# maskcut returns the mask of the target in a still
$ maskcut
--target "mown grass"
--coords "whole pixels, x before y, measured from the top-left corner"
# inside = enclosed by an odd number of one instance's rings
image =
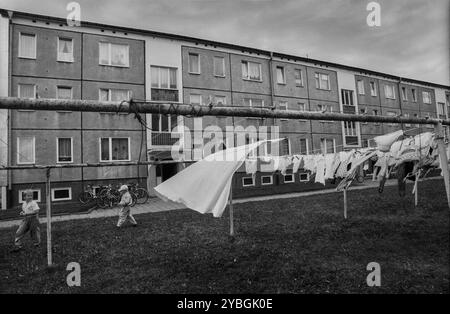
[[[135,292],[162,293],[449,293],[449,214],[442,180],[421,182],[419,207],[414,211],[402,212],[402,204],[395,187],[387,187],[381,196],[375,189],[349,192],[349,219],[345,221],[342,214],[342,194],[333,194],[235,205],[236,238],[231,242],[228,233],[228,213],[219,219],[189,210],[181,210],[140,215],[136,217],[140,225],[136,228],[115,229],[116,218],[94,219],[55,223],[53,229],[55,248],[54,258],[57,268],[53,271],[46,271],[45,225],[42,232],[44,246],[37,249],[28,244],[26,250],[15,254],[8,252],[12,246],[15,229],[0,230],[0,292],[63,293],[131,293]],[[69,288],[66,283],[66,265],[73,261],[81,264],[81,287]],[[368,287],[366,282],[368,262],[376,262],[381,265],[382,287]],[[405,208],[413,209],[413,197],[408,193]]]

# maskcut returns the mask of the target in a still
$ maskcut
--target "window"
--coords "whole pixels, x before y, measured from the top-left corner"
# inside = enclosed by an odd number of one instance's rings
[[[189,53],[188,56],[188,69],[189,73],[194,74],[200,74],[200,58],[199,54],[195,53]]]
[[[370,82],[371,96],[376,97],[377,95],[377,90],[376,85],[374,81],[372,81]]]
[[[273,183],[273,176],[271,175],[269,176],[262,176],[261,179],[261,185],[272,185]]]
[[[406,118],[410,118],[410,114],[408,113],[406,113],[402,115]],[[411,127],[411,124],[409,123],[405,123],[405,127]]]
[[[412,89],[412,98],[413,102],[417,102],[417,93],[416,89]]]
[[[36,85],[32,84],[19,84],[18,87],[18,97],[21,98],[29,98],[33,99],[36,98]]]
[[[202,96],[198,94],[190,94],[190,104],[201,105],[202,103]]]
[[[285,71],[284,67],[280,66],[278,66],[276,67],[276,71],[277,83],[280,84],[286,84],[285,75]]]
[[[330,81],[329,76],[328,74],[320,73],[315,73],[315,84],[317,89],[328,90],[330,90]]]
[[[367,113],[367,108],[360,108],[359,112],[360,110],[360,115],[367,115],[368,111]],[[367,122],[362,122],[363,124],[367,124]]]
[[[36,59],[36,35],[34,34],[20,33],[19,36],[19,50],[18,48],[19,57],[22,58]]]
[[[344,121],[344,138],[345,146],[358,146],[359,144],[359,133],[357,127],[356,122],[352,121]]]
[[[225,77],[225,58],[223,57],[214,56],[214,75],[220,77]]]
[[[407,95],[407,91],[406,87],[402,87],[401,89],[402,95],[402,99],[403,101],[407,101],[408,100]]]
[[[66,86],[57,86],[56,98],[59,99],[71,99],[73,98],[72,87]]]
[[[130,161],[130,138],[100,138],[100,161]]]
[[[114,44],[106,42],[99,42],[99,64],[102,65],[112,66],[125,67],[129,67],[129,46],[124,44]]]
[[[287,175],[283,175],[284,179],[284,183],[294,183],[295,181],[294,175],[292,174],[285,174]]]
[[[258,81],[262,81],[262,74],[261,65],[262,64],[248,61],[242,61],[242,78],[246,80]]]
[[[427,91],[423,91],[422,93],[423,103],[426,104],[431,104],[432,102],[431,93]]]
[[[321,141],[321,150],[322,154],[333,153],[335,153],[335,140],[333,139],[328,139],[322,138]]]
[[[41,190],[39,189],[29,189],[33,195],[33,200],[37,202],[41,202]],[[27,188],[27,190],[19,190],[19,199],[23,202],[25,202],[25,193],[28,189]]]
[[[304,139],[299,139],[299,154],[304,155],[305,155],[309,154],[308,139],[302,138]]]
[[[242,180],[242,186],[244,187],[255,186],[255,181],[253,177],[243,177]]]
[[[398,114],[396,112],[388,111],[387,114],[387,116],[394,117]],[[389,123],[390,126],[394,126],[397,124],[393,123]]]
[[[365,90],[364,81],[362,80],[358,80],[357,82],[358,94],[361,95],[365,95]]]
[[[214,96],[214,103],[218,105],[226,105],[226,97],[224,96],[216,96],[218,95]]]
[[[57,138],[57,162],[60,163],[69,163],[73,162],[73,143],[72,138]]]
[[[33,137],[18,137],[17,140],[17,163],[20,164],[34,164],[35,162],[35,138]]]
[[[290,139],[283,139],[280,143],[280,148],[281,150],[280,155],[282,156],[291,155],[291,146]]]
[[[100,89],[99,92],[99,100],[102,101],[120,101],[129,100],[130,98],[130,92],[129,90],[119,89]]]
[[[151,66],[151,88],[170,89],[177,89],[177,69],[168,67]]]
[[[278,103],[279,110],[286,110],[284,111],[288,110],[288,102],[282,101],[284,102],[279,102],[279,105]],[[280,121],[286,121],[289,119],[285,119],[281,118]]]
[[[301,69],[295,69],[294,72],[295,81],[295,85],[298,87],[302,87],[304,86],[303,77],[303,73]]]
[[[299,181],[302,182],[309,182],[310,179],[309,174],[310,173],[302,172],[304,173],[299,173]]]
[[[72,189],[69,187],[65,188],[54,188],[50,191],[52,191],[52,201],[64,201],[71,200],[72,198]]]
[[[384,86],[385,93],[385,97],[389,99],[395,99],[395,92],[394,85],[390,84],[388,84]]]
[[[333,107],[331,105],[323,104],[318,104],[317,107],[317,111],[323,113],[328,113],[326,112],[332,113],[333,111]],[[333,121],[325,120],[320,120],[320,122],[325,123],[334,123]]]
[[[443,103],[438,103],[437,106],[438,115],[444,116],[446,115],[445,110],[445,104]]]
[[[264,107],[264,102],[262,99],[248,98],[243,98],[243,106],[249,107],[253,107],[258,108]]]
[[[171,132],[177,125],[177,116],[175,115],[152,114],[152,118],[151,127],[153,132]]]
[[[353,91],[351,90],[347,90],[343,89],[341,90],[342,104],[345,106],[354,106],[353,97]]]
[[[74,61],[73,56],[73,39],[69,38],[58,37],[57,50],[57,61],[68,62],[72,62]]]

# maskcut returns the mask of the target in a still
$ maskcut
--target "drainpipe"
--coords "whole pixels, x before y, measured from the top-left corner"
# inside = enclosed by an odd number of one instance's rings
[[[400,111],[400,115],[403,116],[402,103],[403,99],[401,91],[401,87],[400,84],[402,83],[402,79],[400,76],[398,79],[398,86],[397,84],[398,90],[399,105]],[[402,122],[401,125],[402,131],[404,131],[404,125]]]
[[[8,52],[9,59],[8,88],[8,92],[9,96],[12,96],[12,64],[13,66],[12,57],[12,42],[13,44],[12,38],[13,34],[12,27],[12,20],[13,12],[8,10],[9,22],[9,36],[8,41],[9,39],[8,47],[9,45]],[[10,166],[12,165],[12,124],[11,120],[12,114],[11,115],[12,110],[9,108],[7,117],[8,125],[7,127],[8,131],[8,158],[7,165]],[[12,171],[8,170],[7,176],[8,184],[8,190],[12,192]]]

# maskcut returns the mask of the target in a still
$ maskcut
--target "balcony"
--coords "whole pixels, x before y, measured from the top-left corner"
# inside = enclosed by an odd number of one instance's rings
[[[173,145],[178,141],[179,141],[181,133],[167,132],[160,132],[152,131],[151,134],[151,147],[156,148],[169,148]]]

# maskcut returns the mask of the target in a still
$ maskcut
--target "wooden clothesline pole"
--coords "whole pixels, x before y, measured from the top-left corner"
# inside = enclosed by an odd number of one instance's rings
[[[347,188],[348,187],[344,188],[343,192],[344,200],[344,219],[347,219],[347,211],[348,207],[347,198]]]
[[[47,223],[46,227],[47,235],[47,263],[50,268],[53,264],[52,255],[52,250],[51,217],[51,184],[50,180],[51,172],[51,168],[48,168],[46,174],[46,221]]]
[[[231,183],[230,191],[229,196],[229,217],[230,235],[232,237],[234,237],[234,219],[233,200],[233,184]]]

